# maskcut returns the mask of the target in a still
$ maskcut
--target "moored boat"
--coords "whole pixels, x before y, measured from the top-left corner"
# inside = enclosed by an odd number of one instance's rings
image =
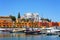
[[[27,34],[39,34],[40,32],[40,30],[33,30],[35,29],[29,30],[29,28],[25,30],[24,33]]]
[[[22,29],[18,30],[20,29],[13,29],[8,32],[13,33],[22,33],[26,30],[24,29],[25,30]]]

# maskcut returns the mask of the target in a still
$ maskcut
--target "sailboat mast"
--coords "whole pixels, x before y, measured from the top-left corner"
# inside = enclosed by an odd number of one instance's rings
[[[33,25],[34,17],[33,16],[34,16],[32,12],[32,19],[31,18],[32,24],[32,32],[33,30]]]

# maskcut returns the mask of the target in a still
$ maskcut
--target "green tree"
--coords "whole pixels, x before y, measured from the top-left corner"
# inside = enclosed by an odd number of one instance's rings
[[[30,20],[28,19],[23,19],[25,18],[21,19],[21,21],[28,22]]]
[[[11,15],[10,16],[12,20],[12,21],[16,21],[16,17]]]
[[[47,19],[41,18],[42,22],[44,20],[50,22],[52,21],[49,19]]]
[[[25,19],[26,22],[30,21],[28,20],[30,19]]]
[[[23,19],[20,20],[22,21],[26,22],[25,21],[24,17]]]
[[[10,16],[11,20],[12,18],[13,24],[13,28],[17,27],[15,25],[16,17],[11,15]]]

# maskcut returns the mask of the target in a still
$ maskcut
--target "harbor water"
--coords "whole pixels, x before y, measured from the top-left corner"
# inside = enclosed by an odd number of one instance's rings
[[[0,40],[60,40],[60,37],[57,35],[48,35],[50,36],[46,35],[27,35],[23,33],[0,33]]]

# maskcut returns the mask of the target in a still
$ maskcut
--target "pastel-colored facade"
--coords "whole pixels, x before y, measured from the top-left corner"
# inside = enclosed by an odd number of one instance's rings
[[[0,27],[6,27],[4,28],[8,27],[12,27],[13,26],[12,23],[13,25],[12,20],[9,16],[0,16]]]
[[[40,27],[53,27],[60,26],[60,22],[39,22],[38,25]]]
[[[39,22],[32,22],[34,23],[30,22],[26,22],[22,21],[23,22],[18,23],[20,22],[16,23],[15,22],[15,27],[20,27],[18,28],[27,27],[41,27],[39,28],[44,27],[49,27],[60,26],[60,23],[56,23],[50,22],[46,23],[45,21],[45,23]],[[0,27],[13,27],[13,22],[8,22],[5,20],[0,20]]]
[[[21,23],[16,23],[16,27],[21,27],[19,28],[28,27],[36,27],[35,23],[32,24],[31,22],[25,22]]]
[[[58,26],[60,26],[60,22],[58,22]]]
[[[0,16],[0,20],[12,21],[12,19],[8,16]]]
[[[27,21],[21,20],[25,17],[18,19],[17,18],[15,23],[14,23],[16,28],[20,28],[27,27],[36,27],[34,28],[39,27],[40,28],[45,27],[49,27],[60,26],[60,22],[49,22],[44,20],[43,22],[41,21],[30,21],[32,20]],[[0,16],[0,27],[4,28],[2,27],[6,28],[9,27],[7,28],[12,28],[13,27],[13,23],[12,19],[8,16]]]
[[[8,27],[12,27],[13,25],[12,26],[13,23],[12,22],[8,22],[5,20],[0,20],[0,27],[6,27],[4,28]]]

